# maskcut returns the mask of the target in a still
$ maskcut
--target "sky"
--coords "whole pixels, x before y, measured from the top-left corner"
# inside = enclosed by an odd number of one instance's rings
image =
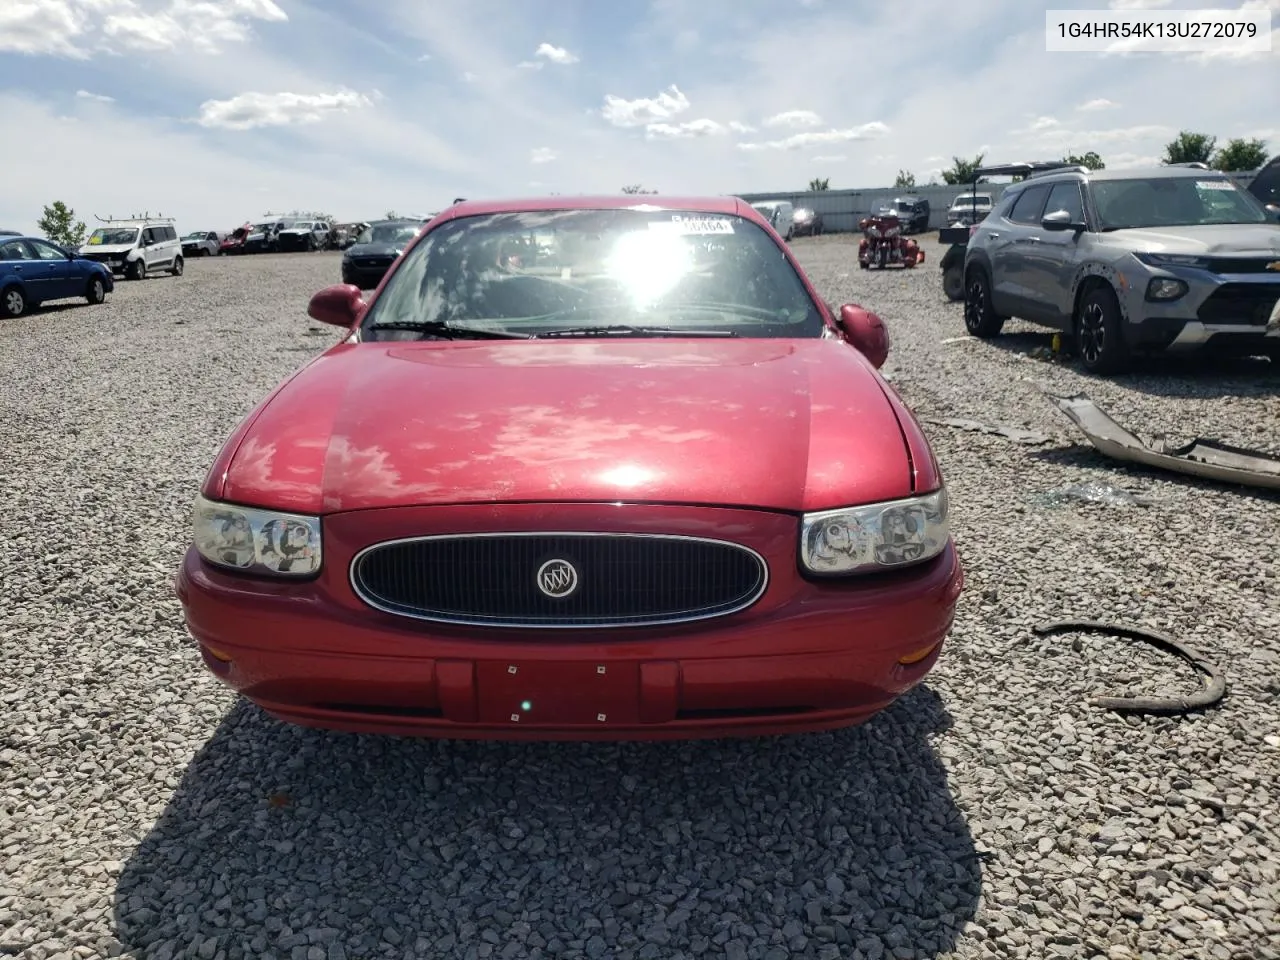
[[[713,195],[802,189],[814,177],[827,178],[832,189],[889,187],[902,168],[924,185],[958,156],[1000,161],[1054,159],[1095,149],[1110,168],[1155,163],[1179,129],[1268,140],[1269,154],[1280,153],[1280,28],[1269,52],[1244,57],[1222,47],[1210,54],[1046,52],[1045,9],[1245,7],[1270,11],[1279,29],[1280,0],[1221,3],[1173,0],[1018,0],[871,2],[860,0],[52,0],[0,0],[0,116],[9,135],[0,160],[0,226],[32,232],[45,204],[62,199],[85,221],[146,211],[177,217],[179,230],[229,229],[268,212],[319,210],[344,220],[437,212],[456,198],[617,193],[629,183],[671,194]]]

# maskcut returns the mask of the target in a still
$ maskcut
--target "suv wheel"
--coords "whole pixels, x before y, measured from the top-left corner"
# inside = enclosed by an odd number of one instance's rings
[[[130,262],[126,269],[126,277],[130,280],[143,280],[146,276],[147,270],[144,258],[140,258]]]
[[[990,338],[999,334],[1003,327],[1005,318],[997,316],[992,305],[989,281],[986,274],[980,269],[974,269],[969,274],[965,288],[964,305],[964,321],[967,332],[971,335],[982,338]]]
[[[943,291],[950,301],[960,301],[965,299],[965,284],[962,269],[959,265],[948,267],[943,276]]]
[[[1123,338],[1122,319],[1116,294],[1108,287],[1095,287],[1082,298],[1075,319],[1074,327],[1076,351],[1085,370],[1098,374],[1112,374],[1121,372],[1129,366],[1129,349]]]
[[[182,256],[177,256],[174,261],[170,271],[175,276],[180,276],[183,274],[184,266],[184,262]]]

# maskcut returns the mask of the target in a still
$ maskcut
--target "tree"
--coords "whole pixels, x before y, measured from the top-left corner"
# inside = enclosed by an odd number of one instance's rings
[[[650,190],[646,189],[640,184],[630,184],[622,187],[622,193],[631,195],[642,194],[656,194],[657,190]]]
[[[37,225],[47,239],[69,249],[76,249],[85,242],[86,223],[75,219],[75,212],[59,200],[43,208],[43,214]]]
[[[898,189],[913,189],[916,185],[916,181],[914,175],[909,171],[899,169],[894,186]]]
[[[816,192],[827,191],[829,188],[829,178],[823,178],[821,179],[815,178],[810,180],[808,187],[809,191]]]
[[[1165,146],[1166,158],[1162,161],[1165,165],[1198,162],[1210,164],[1217,141],[1216,137],[1184,130],[1179,132],[1178,137]]]
[[[1260,168],[1267,163],[1266,141],[1259,139],[1251,139],[1235,138],[1228,141],[1226,145],[1216,153],[1211,165],[1220,171],[1252,171]]]
[[[1075,165],[1083,166],[1091,170],[1098,170],[1105,169],[1105,165],[1100,156],[1095,151],[1090,151],[1082,155],[1069,154],[1063,158],[1064,162]]]
[[[945,183],[949,185],[967,184],[973,181],[976,170],[981,166],[985,154],[978,154],[972,162],[953,155],[953,167],[949,170],[942,171],[942,176]]]
[[[399,219],[397,213],[393,210],[387,210],[384,215],[384,219],[388,220],[392,220]]]

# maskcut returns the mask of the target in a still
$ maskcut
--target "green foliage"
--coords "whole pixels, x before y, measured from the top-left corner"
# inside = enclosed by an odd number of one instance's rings
[[[37,225],[47,239],[69,249],[76,249],[84,243],[86,231],[85,223],[76,219],[74,209],[69,208],[60,200],[43,208],[43,214]]]
[[[951,169],[942,171],[942,176],[945,183],[949,185],[967,184],[973,181],[975,172],[982,164],[985,154],[979,154],[971,161],[965,160],[957,156],[953,156],[953,165]]]
[[[1164,164],[1174,164],[1198,162],[1210,164],[1218,138],[1203,134],[1184,130],[1179,132],[1178,137],[1166,144]]]
[[[1065,162],[1075,165],[1083,166],[1091,170],[1100,170],[1105,169],[1105,164],[1099,154],[1093,151],[1090,151],[1082,155],[1069,154],[1063,158]]]
[[[642,184],[630,184],[622,187],[622,193],[630,195],[645,194],[657,194],[656,190],[645,189]]]
[[[1259,139],[1250,139],[1236,138],[1228,141],[1224,147],[1217,151],[1211,165],[1220,171],[1253,171],[1265,165],[1267,161],[1266,141]]]
[[[912,189],[916,187],[916,181],[914,175],[909,171],[899,169],[894,185],[898,189]]]
[[[808,187],[809,191],[816,192],[825,191],[829,189],[829,178],[815,178],[810,180]]]

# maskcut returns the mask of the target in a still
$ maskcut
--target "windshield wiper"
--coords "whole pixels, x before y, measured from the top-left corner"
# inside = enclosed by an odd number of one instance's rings
[[[586,337],[597,336],[670,337],[713,338],[739,336],[735,331],[718,329],[697,329],[661,326],[637,326],[621,324],[586,326],[555,329],[534,335],[537,339],[581,336]]]
[[[449,339],[530,339],[529,335],[520,333],[456,326],[440,321],[387,321],[370,325],[366,329],[370,331],[385,330],[398,330],[417,331]]]

